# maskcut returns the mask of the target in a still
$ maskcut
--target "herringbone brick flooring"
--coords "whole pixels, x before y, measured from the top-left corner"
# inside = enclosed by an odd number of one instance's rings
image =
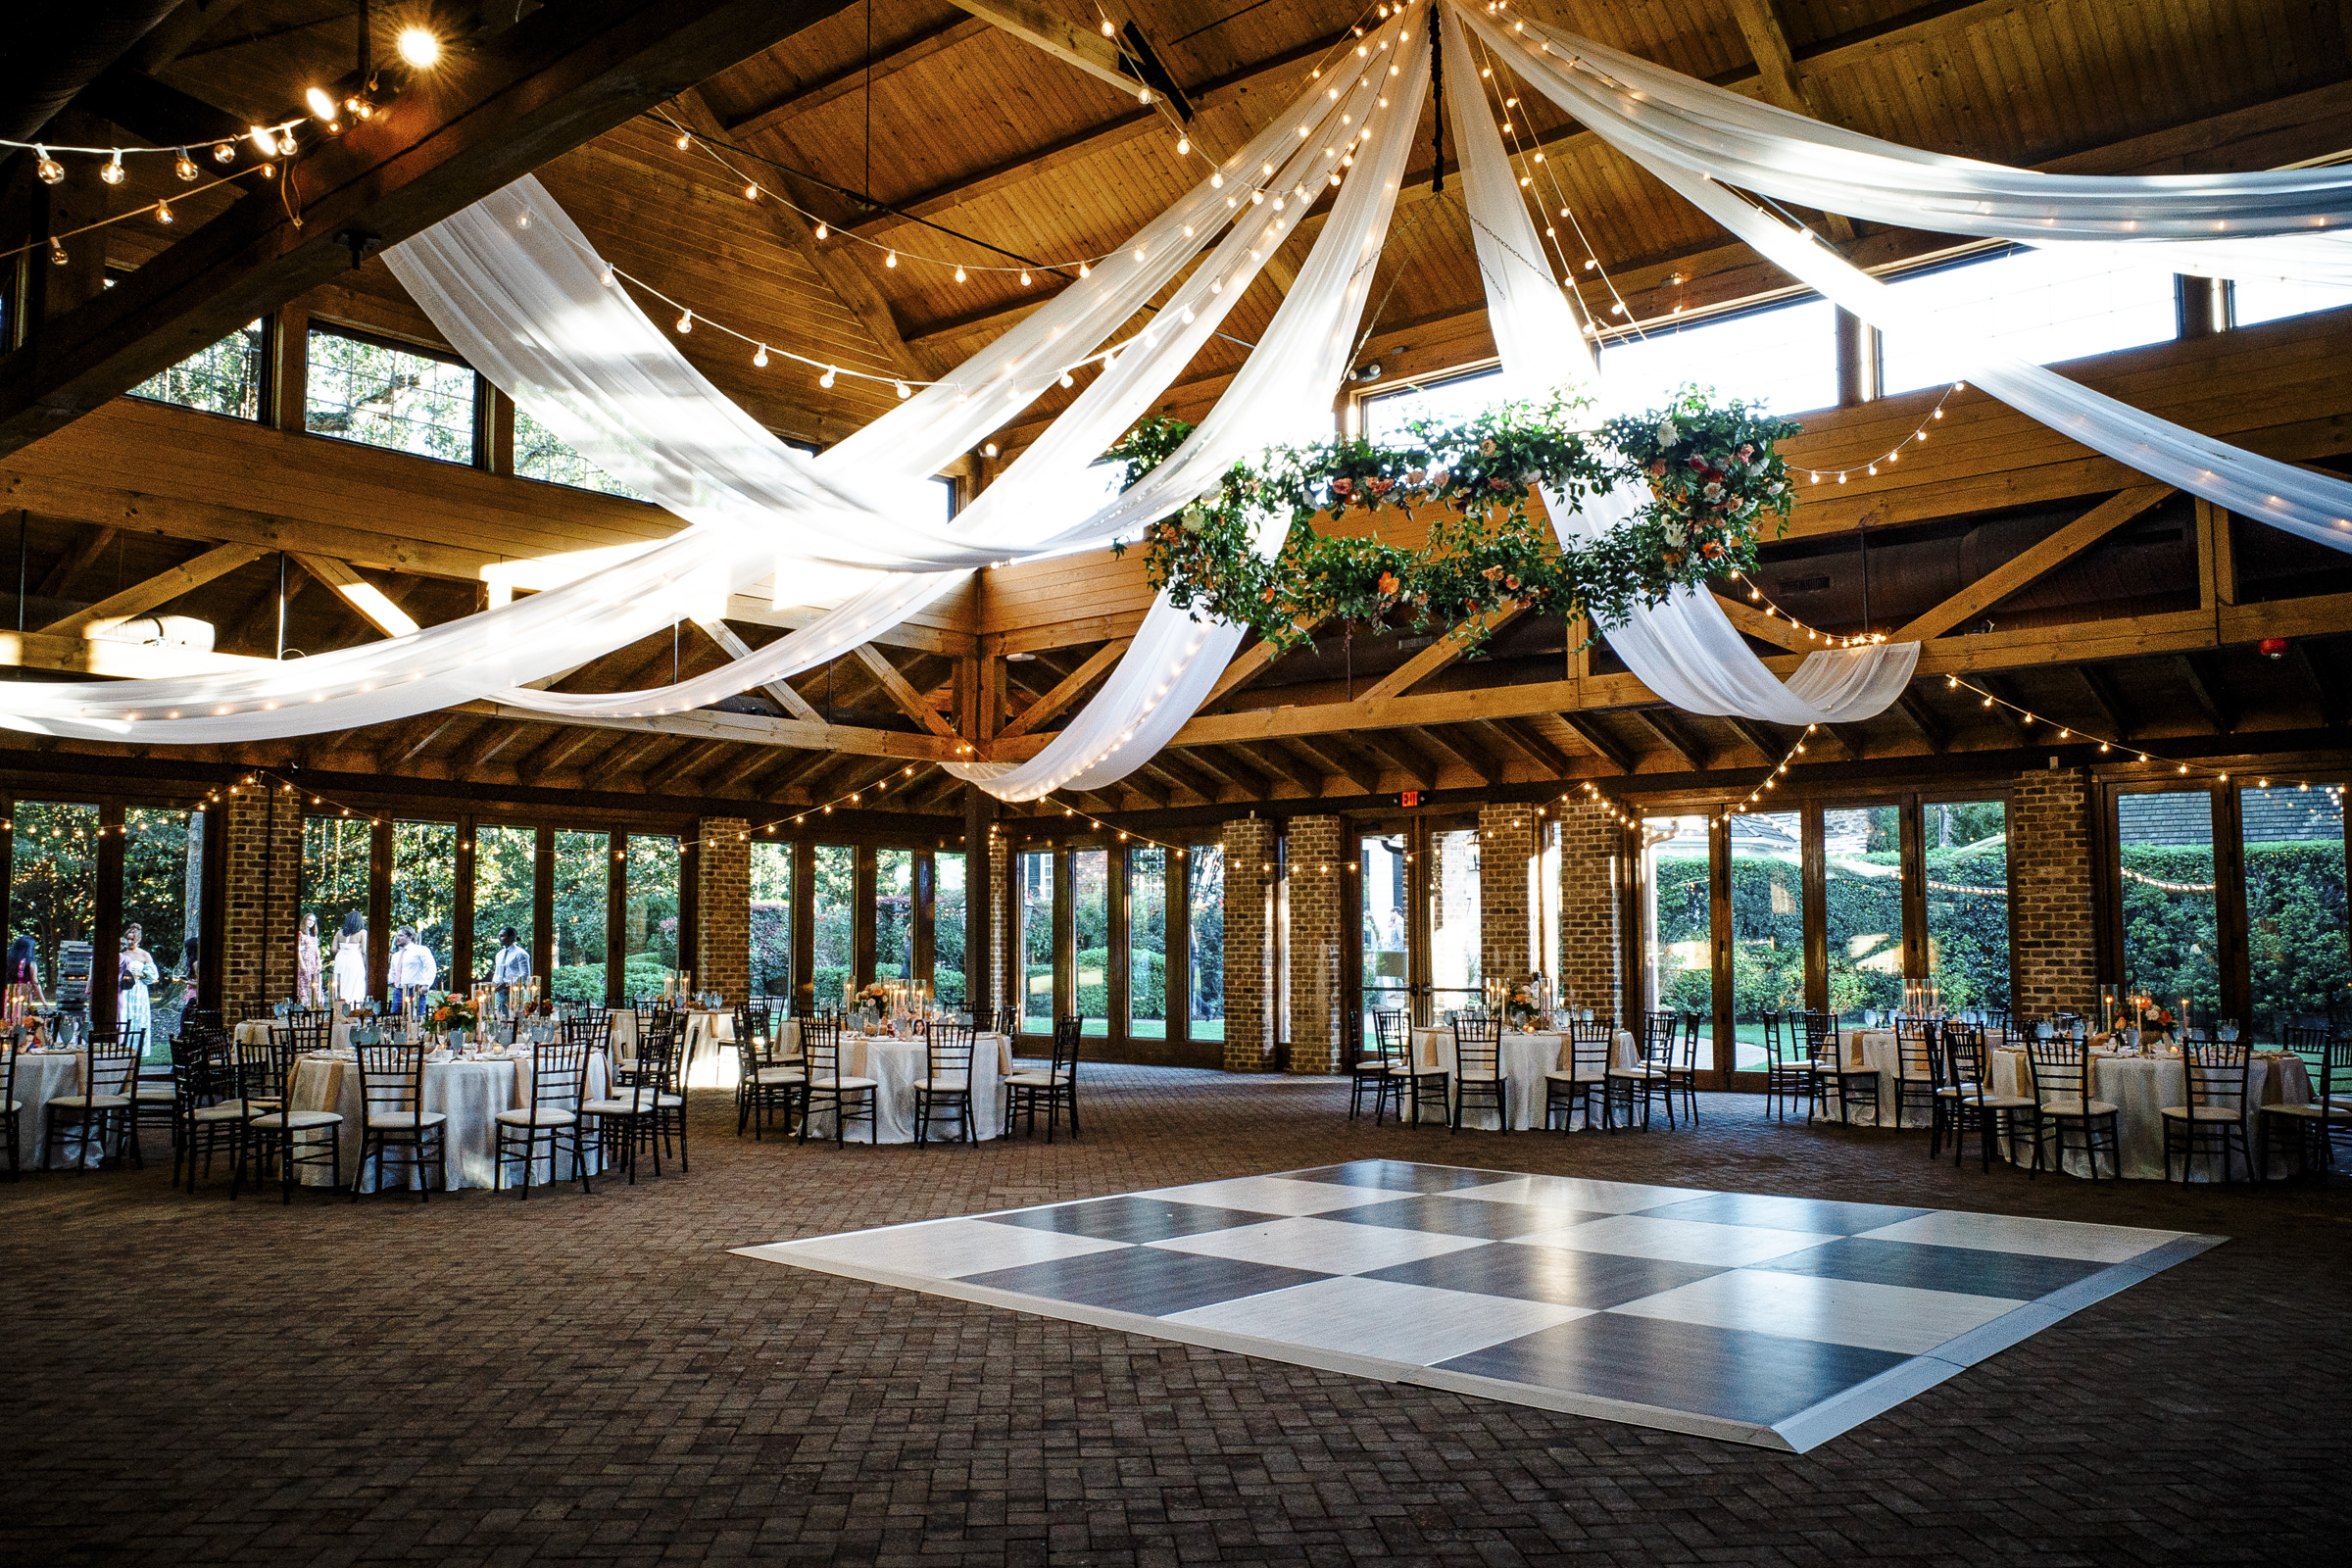
[[[226,1200],[224,1178],[191,1200],[150,1169],[0,1182],[0,1562],[34,1565],[820,1561],[920,1563],[1396,1562],[2128,1564],[2341,1561],[2352,1521],[2352,1179],[2253,1192],[2100,1184],[1929,1162],[1921,1136],[1773,1125],[1747,1097],[1707,1097],[1702,1130],[1565,1139],[1351,1126],[1336,1082],[1109,1067],[1093,1069],[1085,1139],[920,1151],[738,1143],[723,1092],[699,1092],[692,1175],[500,1198]],[[731,1257],[730,1246],[1383,1154],[1533,1171],[2105,1221],[2226,1234],[2232,1242],[2096,1305],[1802,1457],[1303,1369]]]

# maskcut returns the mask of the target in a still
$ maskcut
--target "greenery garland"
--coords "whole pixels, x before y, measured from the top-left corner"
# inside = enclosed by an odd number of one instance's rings
[[[1715,574],[1749,569],[1767,517],[1785,529],[1794,497],[1777,444],[1801,427],[1740,402],[1716,402],[1702,389],[1683,387],[1663,409],[1583,429],[1581,395],[1501,404],[1461,424],[1413,423],[1403,444],[1383,446],[1361,439],[1273,449],[1225,472],[1217,488],[1147,529],[1149,580],[1181,607],[1202,609],[1285,648],[1306,644],[1316,623],[1335,618],[1385,626],[1478,625],[1483,615],[1522,606],[1606,625]],[[1562,493],[1572,507],[1631,480],[1645,484],[1650,499],[1628,519],[1598,536],[1562,545],[1526,506],[1539,489]],[[1108,455],[1124,463],[1129,487],[1178,449],[1193,427],[1161,417],[1141,424]],[[1418,508],[1432,516],[1426,542],[1414,548],[1382,537],[1383,512],[1410,521]],[[1279,551],[1260,556],[1256,530],[1289,517]],[[1336,538],[1318,527],[1361,514],[1370,534]]]

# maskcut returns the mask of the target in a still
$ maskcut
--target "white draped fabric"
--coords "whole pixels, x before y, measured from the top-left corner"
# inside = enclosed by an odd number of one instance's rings
[[[1755,656],[1708,590],[1681,589],[1663,604],[1635,610],[1624,622],[1604,628],[1609,644],[1654,694],[1689,712],[1749,716],[1791,725],[1861,720],[1886,709],[1907,685],[1918,658],[1916,642],[1812,653],[1786,685]],[[1591,345],[1548,267],[1492,114],[1475,90],[1447,100],[1466,202],[1494,334],[1501,354],[1507,396],[1530,398],[1559,386],[1591,383],[1599,393],[1596,419],[1624,412],[1611,404]],[[1561,539],[1599,534],[1628,518],[1648,499],[1641,486],[1628,483],[1573,512],[1563,497],[1547,491],[1544,501]],[[1449,7],[1444,19],[1452,59],[1471,60],[1456,13]]]
[[[2261,521],[2339,549],[2352,550],[2352,483],[2251,453],[2132,408],[2036,365],[1991,350],[1981,338],[1943,326],[1927,312],[1829,249],[1737,196],[1717,179],[1667,157],[1635,121],[1645,104],[1571,63],[1584,41],[1529,24],[1529,33],[1516,32],[1472,9],[1457,12],[1528,82],[1772,262],[1850,313],[1884,329],[1937,343],[1985,391],[2079,442],[2149,475]]]

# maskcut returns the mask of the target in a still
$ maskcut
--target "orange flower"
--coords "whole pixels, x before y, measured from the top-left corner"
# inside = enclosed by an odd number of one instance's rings
[[[1398,581],[1393,573],[1384,570],[1378,580],[1377,587],[1380,594],[1387,596],[1396,594],[1398,590]]]

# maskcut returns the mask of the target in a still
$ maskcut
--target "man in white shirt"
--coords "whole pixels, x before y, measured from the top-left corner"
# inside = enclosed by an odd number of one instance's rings
[[[519,1006],[524,1000],[520,989],[528,983],[531,972],[531,960],[528,949],[520,945],[515,927],[508,926],[501,933],[501,946],[496,956],[491,980],[497,994],[499,1005],[510,1009]]]
[[[413,1004],[422,1005],[437,978],[437,963],[429,950],[416,939],[414,929],[403,927],[396,933],[395,948],[390,959],[390,977],[396,1005],[404,1009]]]

